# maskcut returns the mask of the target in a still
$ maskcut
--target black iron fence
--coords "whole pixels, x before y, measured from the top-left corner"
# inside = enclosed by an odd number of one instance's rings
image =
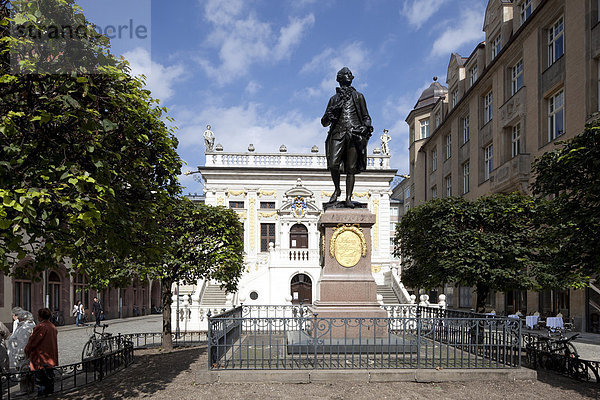
[[[44,371],[45,376],[53,383],[53,392],[56,393],[68,391],[100,380],[133,363],[134,357],[133,351],[135,346],[130,341],[120,340],[119,342],[113,341],[114,347],[108,352],[98,357],[89,358],[77,363],[51,368]],[[0,400],[18,398],[25,398],[37,395],[34,381],[34,373],[28,370],[16,373],[4,373],[0,375]]]
[[[303,307],[281,306],[277,308],[243,306],[215,316],[209,316],[208,340],[209,368],[214,369],[341,369],[374,368],[513,368],[521,366],[521,326],[508,318],[454,317],[417,312],[415,316],[379,318],[322,318]]]
[[[138,349],[158,347],[162,345],[162,332],[145,332],[143,333],[122,334],[121,336],[132,342],[134,346],[134,349]],[[174,347],[185,347],[205,344],[207,340],[207,336],[206,332],[182,332],[178,334],[173,333],[171,334]]]

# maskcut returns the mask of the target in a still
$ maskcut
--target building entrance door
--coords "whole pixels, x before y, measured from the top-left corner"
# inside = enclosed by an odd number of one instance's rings
[[[291,283],[291,288],[292,304],[312,304],[312,281],[308,275],[304,274],[297,274],[292,278]]]

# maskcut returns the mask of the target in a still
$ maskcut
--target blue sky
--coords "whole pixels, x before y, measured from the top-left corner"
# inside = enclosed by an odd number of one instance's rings
[[[251,142],[258,152],[276,152],[283,143],[290,152],[308,152],[315,143],[323,151],[327,129],[320,126],[320,119],[330,96],[336,91],[335,72],[347,65],[355,75],[354,86],[365,95],[375,131],[369,145],[370,151],[379,144],[378,138],[385,127],[391,135],[392,167],[403,173],[408,173],[408,128],[404,120],[423,90],[438,76],[444,85],[450,55],[453,51],[467,57],[484,36],[482,29],[486,0],[191,0],[169,1],[139,0],[77,0],[88,19],[100,26],[124,24],[132,19],[134,27],[142,24],[148,28],[148,34],[133,40],[125,34],[112,40],[113,53],[125,56],[131,63],[133,72],[146,74],[148,87],[174,117],[179,143],[178,151],[185,163],[184,172],[204,164],[204,147],[202,134],[209,123],[224,151],[245,151]],[[181,176],[184,192],[201,192],[203,186],[191,176]]]

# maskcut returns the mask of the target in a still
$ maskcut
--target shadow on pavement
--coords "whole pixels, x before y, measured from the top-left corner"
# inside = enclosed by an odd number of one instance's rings
[[[201,356],[206,353],[206,346],[197,348],[187,348],[177,349],[169,353],[160,352],[156,350],[148,350],[136,351],[134,364],[118,373],[101,381],[68,393],[61,395],[61,399],[74,399],[97,400],[142,397],[155,394],[162,390],[178,376],[188,370],[195,373],[196,367],[190,369],[191,365],[198,361]]]
[[[582,382],[559,375],[548,371],[538,370],[538,381],[542,382],[551,386],[562,389],[566,392],[571,391],[578,394],[595,399],[600,398],[600,384],[593,382]]]

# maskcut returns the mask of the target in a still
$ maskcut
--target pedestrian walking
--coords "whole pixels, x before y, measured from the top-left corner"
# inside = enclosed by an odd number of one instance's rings
[[[73,315],[75,318],[76,326],[80,327],[80,324],[84,325],[83,321],[84,311],[84,307],[80,300],[76,302],[78,303],[74,305],[73,311]]]
[[[12,316],[13,320],[12,333],[14,333],[19,323],[19,314],[23,311],[25,311],[20,307],[15,307],[13,308],[12,309]]]
[[[96,320],[95,326],[99,326],[101,321],[101,320],[105,319],[103,317],[104,312],[101,304],[97,297],[93,297],[92,311],[92,315],[94,315]]]
[[[34,372],[35,383],[38,387],[38,396],[46,396],[51,395],[54,391],[54,369],[58,364],[58,354],[57,331],[56,327],[50,322],[51,312],[48,308],[43,308],[38,311],[39,324],[34,329],[25,348],[25,354],[29,357],[30,363],[30,370]]]

